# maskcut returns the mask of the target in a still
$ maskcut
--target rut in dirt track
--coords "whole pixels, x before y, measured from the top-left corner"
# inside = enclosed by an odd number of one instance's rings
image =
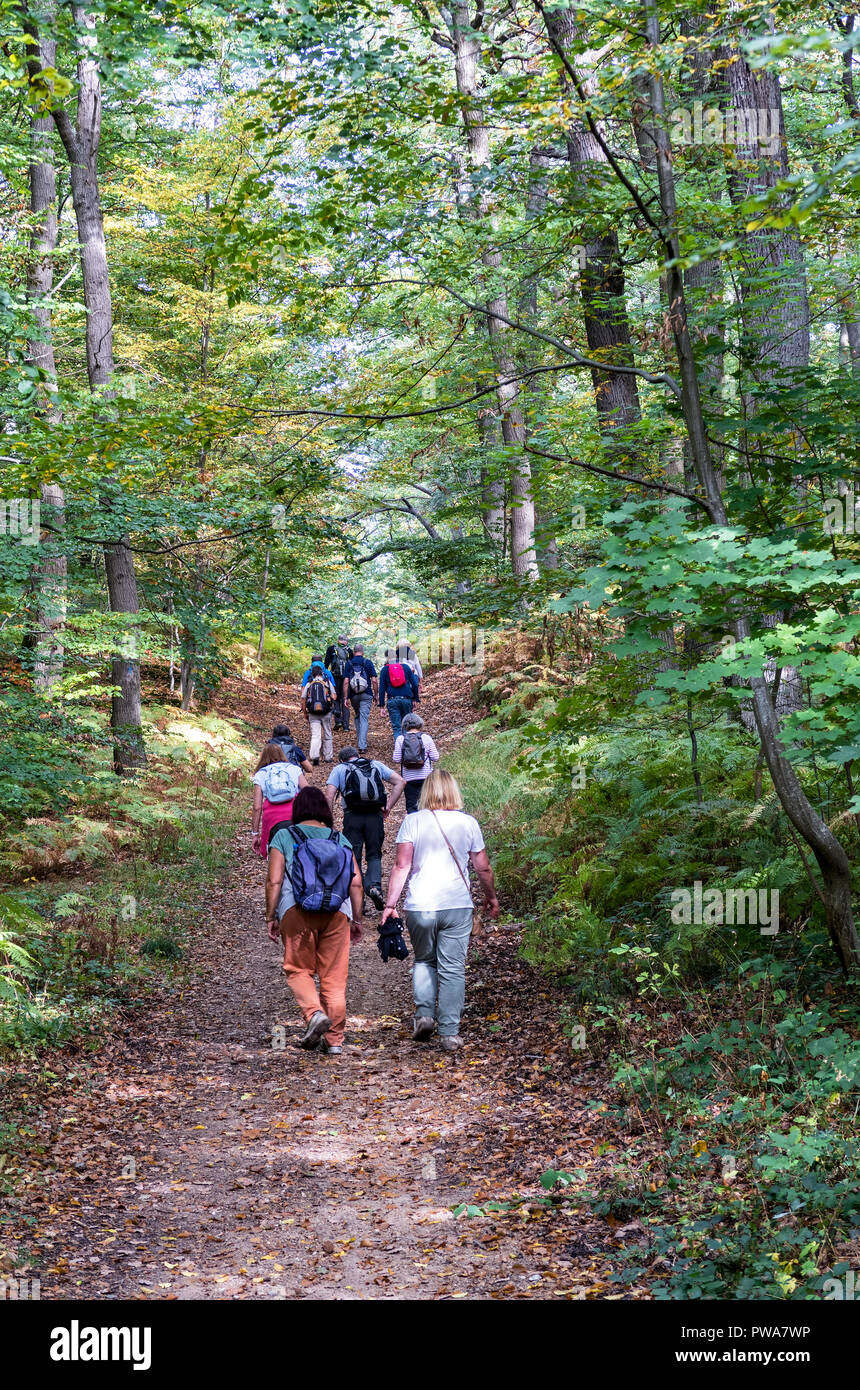
[[[410,1040],[410,961],[382,964],[376,948],[375,912],[366,917],[365,939],[351,952],[346,1045],[340,1059],[304,1053],[289,1045],[302,1022],[282,976],[281,951],[265,934],[262,885],[265,871],[243,831],[237,839],[235,869],[195,913],[196,978],[183,995],[164,996],[127,1035],[115,1037],[93,1061],[78,1065],[79,1080],[51,1139],[41,1196],[35,1187],[20,1207],[20,1237],[33,1251],[45,1298],[396,1298],[601,1296],[606,1272],[606,1234],[574,1212],[526,1223],[518,1216],[455,1221],[454,1204],[492,1199],[535,1182],[542,1168],[590,1158],[601,1121],[585,1104],[595,1093],[595,1074],[586,1065],[573,1072],[555,1001],[539,977],[517,958],[516,931],[495,932],[470,966],[462,1052],[453,1058]],[[467,682],[454,671],[430,679],[421,710],[444,755],[470,717]],[[282,686],[266,705],[236,710],[259,728],[262,740],[279,718],[299,729],[295,695]],[[371,727],[370,754],[390,758],[391,731],[377,709]],[[385,874],[390,868],[402,802],[386,827]],[[328,769],[320,765],[312,780],[321,785]]]

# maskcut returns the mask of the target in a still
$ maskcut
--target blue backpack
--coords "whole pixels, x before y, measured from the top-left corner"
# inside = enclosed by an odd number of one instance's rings
[[[307,911],[333,912],[339,909],[348,896],[353,873],[353,851],[340,844],[337,831],[332,830],[327,838],[310,837],[297,826],[288,823],[287,828],[296,846],[290,866],[290,880],[296,904]]]

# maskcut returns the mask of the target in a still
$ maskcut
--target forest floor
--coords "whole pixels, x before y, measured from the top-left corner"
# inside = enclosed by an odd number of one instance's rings
[[[553,985],[518,956],[518,927],[505,924],[485,938],[470,962],[462,1051],[454,1057],[410,1040],[410,961],[382,964],[376,946],[376,911],[369,909],[364,940],[351,952],[346,1047],[338,1059],[291,1047],[301,1021],[282,974],[280,949],[266,937],[263,909],[264,867],[244,830],[237,836],[233,870],[193,911],[192,967],[182,992],[165,990],[116,1026],[98,1053],[52,1058],[53,1085],[30,1116],[34,1143],[26,1186],[12,1201],[3,1243],[16,1242],[45,1299],[255,1299],[631,1298],[645,1294],[607,1282],[628,1229],[569,1204],[548,1211],[537,1204],[542,1171],[584,1167],[596,1181],[619,1140],[598,1105],[607,1083],[596,1064],[571,1051]],[[421,709],[444,754],[475,719],[467,675],[454,668],[430,677]],[[265,735],[280,718],[300,729],[295,689],[230,681],[220,694],[221,706]],[[454,1216],[455,1206],[503,1200],[518,1194],[527,1199],[512,1212]],[[384,761],[393,747],[387,717],[374,708],[369,749]],[[385,871],[390,868],[402,801],[387,826]],[[321,763],[312,780],[322,785],[328,770]]]

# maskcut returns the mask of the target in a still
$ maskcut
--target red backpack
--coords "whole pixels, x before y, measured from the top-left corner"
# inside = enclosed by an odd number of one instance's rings
[[[404,686],[407,680],[403,667],[400,663],[389,663],[389,680],[391,687],[398,688]]]

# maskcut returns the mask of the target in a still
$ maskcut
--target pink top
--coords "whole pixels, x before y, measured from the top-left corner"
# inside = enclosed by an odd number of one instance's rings
[[[293,801],[278,803],[271,803],[264,797],[261,818],[261,837],[258,852],[262,857],[267,858],[269,834],[273,826],[280,821],[291,821],[292,815]]]

